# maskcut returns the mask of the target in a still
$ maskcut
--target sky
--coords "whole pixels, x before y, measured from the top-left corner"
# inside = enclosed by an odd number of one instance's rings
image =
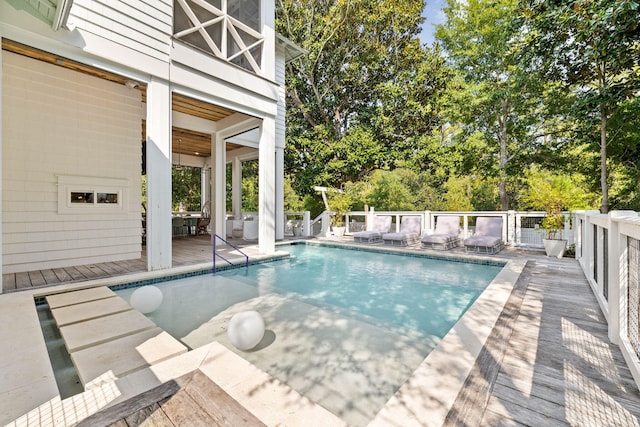
[[[441,9],[446,5],[446,0],[426,0],[426,5],[423,11],[422,16],[426,18],[426,20],[422,26],[423,28],[420,37],[421,41],[430,45],[434,42],[434,38],[433,34],[435,30],[435,25],[443,23],[445,19],[445,16]]]

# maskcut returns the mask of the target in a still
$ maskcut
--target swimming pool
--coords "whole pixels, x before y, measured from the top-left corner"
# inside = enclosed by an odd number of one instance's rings
[[[291,259],[251,266],[246,273],[242,270],[230,271],[214,276],[198,276],[155,285],[164,291],[163,305],[149,316],[155,323],[192,348],[217,340],[257,366],[328,409],[352,425],[366,425],[389,398],[411,374],[502,268],[502,264],[483,265],[438,260],[371,251],[358,251],[309,245],[293,245],[280,248],[291,253]],[[226,323],[235,312],[254,308],[264,317],[267,328],[265,338],[254,352],[238,352],[226,339]],[[129,289],[117,292],[127,301],[134,289]]]

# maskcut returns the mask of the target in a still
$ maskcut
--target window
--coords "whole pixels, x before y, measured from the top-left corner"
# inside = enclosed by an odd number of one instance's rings
[[[103,203],[118,203],[118,193],[97,193],[97,202],[98,204]]]
[[[110,210],[123,210],[123,203],[128,186],[128,180],[113,178],[87,177],[77,176],[68,176],[58,175],[58,213],[83,213],[94,212],[98,213]]]
[[[70,203],[74,204],[75,203],[93,204],[94,197],[92,192],[71,192]]]

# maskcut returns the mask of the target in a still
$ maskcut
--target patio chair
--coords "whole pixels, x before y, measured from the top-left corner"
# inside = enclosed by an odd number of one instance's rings
[[[185,224],[185,222],[184,218],[180,217],[173,217],[172,220],[173,235],[174,237],[178,236],[182,237],[183,236],[187,236],[188,234],[188,228]]]
[[[353,233],[354,242],[363,243],[377,243],[382,242],[382,235],[389,232],[392,220],[391,216],[385,215],[379,215],[375,216],[374,215],[373,224],[370,230]]]
[[[474,235],[464,240],[464,244],[466,252],[482,252],[490,254],[495,254],[504,248],[504,242],[502,238],[503,218],[501,217],[478,217],[476,220],[476,226]]]
[[[203,204],[201,212],[201,216],[198,220],[196,226],[196,230],[195,235],[203,234],[208,234],[208,227],[210,223],[211,210],[210,205],[208,201]]]
[[[425,234],[421,240],[421,247],[427,249],[448,250],[459,245],[459,232],[460,216],[438,216],[435,229],[433,234]]]
[[[421,229],[421,217],[416,215],[410,216],[406,215],[402,217],[400,231],[393,233],[386,233],[381,235],[385,245],[400,246],[406,246],[415,244],[420,241]]]

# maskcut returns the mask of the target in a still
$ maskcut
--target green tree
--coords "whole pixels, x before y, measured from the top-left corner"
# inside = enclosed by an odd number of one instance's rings
[[[469,211],[473,210],[472,200],[473,194],[473,189],[471,177],[467,176],[458,178],[460,177],[451,176],[445,185],[446,192],[444,196],[445,200],[445,209],[455,211]]]
[[[439,122],[435,100],[447,81],[440,55],[421,46],[418,38],[424,1],[420,0],[400,2],[389,0],[305,0],[278,0],[276,26],[278,31],[307,50],[307,54],[287,64],[287,138],[286,169],[295,177],[294,188],[301,194],[310,193],[314,185],[340,187],[343,182],[359,180],[373,170],[381,168],[393,169],[424,148],[425,138]]]
[[[242,163],[242,210],[245,212],[257,212],[259,209],[259,189],[258,164],[258,160],[250,160]]]
[[[533,210],[543,210],[549,212],[559,213],[564,210],[586,209],[591,207],[594,201],[593,194],[588,191],[585,186],[583,177],[575,174],[571,175],[560,173],[554,173],[540,168],[534,165],[525,172],[525,180],[527,189],[523,197],[523,207]]]
[[[501,208],[505,210],[509,208],[508,185],[510,177],[517,173],[529,152],[533,141],[531,131],[535,123],[539,120],[537,116],[539,97],[536,92],[541,89],[539,82],[532,81],[516,67],[519,28],[514,25],[517,8],[517,0],[448,0],[448,6],[444,9],[448,21],[437,27],[436,38],[441,42],[450,61],[462,78],[457,88],[449,92],[449,117],[452,123],[460,126],[455,140],[464,144],[463,150],[466,154],[468,171],[487,177],[494,176],[498,178],[499,195]]]
[[[634,0],[577,0],[547,1],[527,0],[522,2],[521,14],[527,52],[523,62],[525,70],[530,72],[539,71],[549,79],[564,83],[560,88],[572,91],[575,101],[571,107],[586,116],[597,117],[599,132],[601,200],[601,212],[606,213],[609,209],[607,147],[610,142],[610,119],[625,101],[638,95],[640,75],[640,33],[639,20],[640,4]]]
[[[291,183],[291,176],[285,176],[284,183],[284,210],[292,212],[299,212],[304,210],[304,202],[297,193],[293,190]]]
[[[188,211],[200,211],[201,207],[201,168],[183,166],[179,167],[172,167],[172,209],[175,211],[179,210],[181,205]]]

